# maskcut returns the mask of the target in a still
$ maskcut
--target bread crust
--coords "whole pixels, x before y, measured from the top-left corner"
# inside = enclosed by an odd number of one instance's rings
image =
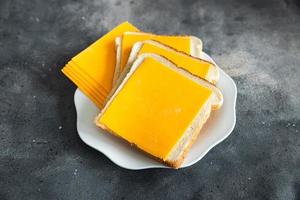
[[[116,63],[114,71],[113,82],[113,84],[114,86],[120,74],[120,67],[121,55],[122,57],[121,52],[121,40],[122,40],[121,36],[115,39],[115,43],[116,59]]]

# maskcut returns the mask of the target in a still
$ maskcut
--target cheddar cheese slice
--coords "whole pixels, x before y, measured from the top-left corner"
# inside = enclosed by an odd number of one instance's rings
[[[201,55],[200,54],[202,50],[202,41],[199,39],[193,36],[174,36],[160,35],[156,35],[148,33],[136,32],[125,32],[119,40],[121,40],[120,42],[116,42],[117,48],[120,48],[120,52],[121,52],[119,57],[116,58],[121,62],[117,62],[116,71],[115,76],[117,76],[118,77],[123,70],[124,69],[129,57],[130,53],[131,50],[134,44],[139,41],[150,40],[155,40],[167,45],[168,45],[178,50],[197,57]]]
[[[85,90],[87,85],[94,88],[97,87],[96,89],[101,96],[106,97],[111,90],[116,62],[115,38],[121,35],[127,31],[140,31],[135,27],[128,22],[124,22],[116,27],[111,31],[95,42],[87,48],[74,57],[72,59],[72,64],[69,66],[68,75],[66,74],[81,90]],[[103,99],[98,98],[96,103],[94,99],[99,97],[94,97],[93,101],[99,106],[105,101]],[[83,82],[78,80],[79,76],[85,82],[86,86],[79,86]],[[86,92],[82,91],[87,94],[94,91]],[[66,70],[62,70],[64,74]],[[74,75],[77,75],[76,79]]]
[[[78,86],[79,89],[93,102],[98,108],[102,108],[103,107],[103,103],[101,102],[104,102],[101,97],[100,97],[96,95],[94,90],[87,86],[83,81],[79,79],[76,75],[75,75],[71,73],[73,72],[66,67],[63,69],[63,73]]]
[[[196,118],[201,110],[209,101],[213,94],[213,90],[205,85],[200,84],[192,78],[185,76],[174,67],[170,67],[151,57],[147,57],[135,62],[130,71],[108,102],[96,120],[97,125],[106,129],[136,146],[147,153],[164,161],[167,160],[172,150],[182,138]]]
[[[100,92],[99,87],[98,85],[94,85],[82,76],[82,74],[78,73],[73,66],[69,63],[64,67],[63,72],[66,73],[64,72],[68,73],[68,77],[70,77],[70,79],[74,77],[75,80],[76,78],[78,83],[79,81],[85,88],[89,88],[89,91],[92,91],[93,95],[102,102],[104,99],[105,101],[105,96]]]
[[[75,63],[71,60],[68,64],[71,69],[72,67],[72,71],[77,74],[80,78],[84,80],[91,86],[98,89],[95,89],[102,95],[103,99],[105,99],[108,93],[103,87],[102,85],[97,82],[88,74],[84,71]]]
[[[138,31],[138,29],[129,23],[125,22],[115,28],[107,34],[91,45],[91,46],[84,50],[72,59],[75,62],[80,66],[82,66],[85,71],[95,80],[99,82],[104,88],[108,92],[111,90],[114,71],[116,60],[115,42],[115,38],[127,31]]]
[[[218,81],[219,77],[219,72],[218,68],[214,64],[199,58],[193,57],[187,54],[178,51],[168,46],[156,41],[151,40],[147,40],[142,42],[137,42],[133,47],[130,54],[126,67],[131,66],[135,59],[140,55],[146,53],[152,53],[157,54],[163,56],[171,61],[180,67],[199,77],[203,78],[214,84]]]

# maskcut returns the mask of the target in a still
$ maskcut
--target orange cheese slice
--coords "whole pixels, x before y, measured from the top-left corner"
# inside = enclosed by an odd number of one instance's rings
[[[144,151],[161,159],[166,160],[172,148],[176,145],[195,118],[200,110],[208,100],[212,94],[212,90],[200,85],[176,71],[166,66],[152,58],[149,57],[144,59],[142,62],[125,83],[121,84],[119,92],[109,101],[98,120],[98,123],[102,124],[120,137],[137,146]]]
[[[111,89],[116,61],[115,38],[122,35],[125,31],[137,31],[139,30],[128,22],[124,22],[116,27],[111,31],[95,42],[87,48],[71,59],[73,63],[69,68],[69,76],[66,74],[82,91],[86,86],[80,86],[82,81],[78,81],[79,76],[80,77],[85,80],[86,85],[93,87],[98,87],[95,89],[105,97],[107,96]],[[74,71],[73,76],[75,73],[77,77],[72,79],[70,74]],[[103,99],[97,99],[97,102],[101,102],[103,105]],[[86,94],[94,91],[85,92],[83,91]],[[65,69],[61,71],[65,73]],[[94,102],[98,105],[101,104]],[[74,80],[77,79],[77,81]]]
[[[142,32],[135,33],[127,32],[122,35],[121,50],[121,57],[120,68],[121,72],[124,69],[129,57],[131,49],[134,44],[139,41],[150,40],[155,40],[163,43],[172,47],[176,49],[184,52],[188,54],[190,54],[191,50],[191,37],[189,36],[171,36],[157,35],[146,33],[140,33]]]
[[[127,31],[137,31],[139,30],[128,22],[124,22],[105,35],[73,58],[72,60],[78,64],[78,65],[83,67],[82,69],[86,71],[91,77],[102,85],[107,92],[111,90],[114,71],[116,60],[115,42],[115,38],[121,35]]]
[[[80,78],[86,81],[87,83],[88,84],[96,88],[97,88],[97,90],[103,97],[104,100],[107,95],[108,95],[108,92],[103,88],[101,84],[98,83],[86,73],[75,63],[71,60],[68,64],[72,69],[73,72],[77,74]]]
[[[63,73],[78,86],[79,89],[99,108],[101,108],[103,107],[103,103],[101,102],[104,102],[100,96],[95,95],[95,91],[94,91],[83,82],[75,76],[73,75],[71,70],[69,70],[66,66],[63,70]]]
[[[202,60],[198,58],[192,57],[184,53],[175,50],[161,43],[155,41],[147,40],[149,41],[140,42],[140,48],[137,54],[137,56],[144,53],[154,53],[163,56],[171,61],[178,66],[184,69],[197,76],[207,80],[211,82],[211,75],[210,71],[215,71],[213,72],[217,73],[216,70],[218,70],[215,65],[209,62]]]
[[[78,74],[76,70],[74,70],[74,68],[69,62],[63,70],[64,74],[65,72],[68,73],[68,77],[71,79],[77,79],[77,82],[80,82],[86,88],[90,88],[88,89],[94,93],[92,94],[98,98],[98,99],[102,101],[105,100],[105,97],[101,91],[100,89],[99,91],[99,87],[98,85],[94,85],[83,77],[82,74]]]

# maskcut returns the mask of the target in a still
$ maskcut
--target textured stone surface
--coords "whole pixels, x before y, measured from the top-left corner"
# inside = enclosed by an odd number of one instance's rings
[[[183,0],[179,1],[120,1],[97,0],[75,1],[68,0],[50,1],[0,0],[0,199],[242,199],[300,199],[300,65],[300,2],[296,0],[210,1]],[[237,125],[231,136],[208,153],[206,157],[191,167],[178,171],[157,169],[138,171],[129,171],[114,165],[111,161],[82,142],[76,132],[76,116],[73,100],[75,86],[61,74],[60,69],[70,58],[123,20],[128,20],[145,31],[168,34],[192,34],[203,38],[205,49],[236,82],[238,89],[237,112]]]

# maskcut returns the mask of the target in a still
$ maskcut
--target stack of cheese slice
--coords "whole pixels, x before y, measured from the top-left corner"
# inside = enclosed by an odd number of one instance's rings
[[[144,152],[159,160],[165,164],[174,168],[180,167],[188,151],[199,133],[201,128],[209,117],[212,110],[220,109],[223,102],[223,97],[220,91],[215,85],[219,78],[219,70],[214,64],[198,58],[202,50],[202,41],[194,36],[168,36],[158,35],[123,29],[116,34],[111,33],[123,26],[127,29],[135,29],[127,22],[120,25],[111,32],[104,36],[116,44],[114,45],[99,45],[99,48],[90,47],[71,60],[62,71],[102,110],[95,120],[96,125],[123,139]],[[115,61],[103,62],[108,57]],[[116,58],[109,57],[111,52]],[[98,55],[97,59],[90,58]],[[100,67],[105,69],[91,69]],[[85,57],[82,55],[86,50]]]
[[[127,22],[121,24],[108,33],[84,50],[74,57],[72,59],[62,70],[64,74],[74,82],[80,89],[86,95],[100,108],[102,108],[104,102],[112,87],[112,81],[114,76],[115,70],[116,61],[115,38],[121,35],[125,32],[130,31],[140,31],[135,27]]]

